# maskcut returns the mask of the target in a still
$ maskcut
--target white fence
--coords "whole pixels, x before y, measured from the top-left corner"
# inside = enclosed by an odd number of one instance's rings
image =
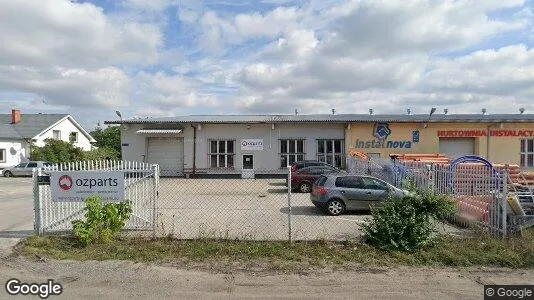
[[[83,161],[54,165],[41,169],[35,169],[33,174],[35,229],[38,234],[70,231],[72,227],[72,221],[84,218],[84,202],[61,202],[53,199],[50,184],[50,173],[55,172],[64,172],[89,171],[95,172],[120,171],[124,174],[125,200],[130,200],[132,204],[132,216],[126,226],[126,230],[148,230],[155,231],[159,176],[158,166],[144,163],[121,161]]]

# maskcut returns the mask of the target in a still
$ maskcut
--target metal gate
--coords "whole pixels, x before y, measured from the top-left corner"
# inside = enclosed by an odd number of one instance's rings
[[[58,232],[64,232],[72,230],[72,220],[84,218],[84,202],[59,202],[52,198],[50,183],[50,173],[54,171],[76,171],[113,172],[120,171],[124,174],[125,200],[131,200],[133,212],[130,219],[124,228],[128,230],[145,230],[155,232],[159,177],[159,166],[145,163],[121,161],[82,161],[55,165],[40,169],[34,169],[33,174],[34,208],[35,230],[38,234]]]

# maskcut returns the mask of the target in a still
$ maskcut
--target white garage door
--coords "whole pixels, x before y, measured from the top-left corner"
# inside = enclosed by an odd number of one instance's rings
[[[464,155],[474,155],[475,138],[439,138],[439,152],[442,154],[453,158]]]
[[[163,176],[179,176],[183,174],[183,159],[184,155],[183,148],[183,138],[148,138],[148,145],[147,162],[160,165],[160,174]]]

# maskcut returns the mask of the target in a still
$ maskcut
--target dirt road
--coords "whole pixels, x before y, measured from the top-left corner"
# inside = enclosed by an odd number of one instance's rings
[[[323,298],[350,299],[482,299],[483,284],[534,284],[534,270],[478,269],[446,269],[396,268],[376,270],[342,271],[315,271],[306,275],[262,273],[216,273],[165,266],[112,261],[104,262],[90,262],[55,261],[37,262],[18,257],[11,257],[0,260],[0,281],[4,284],[10,278],[17,278],[24,282],[45,282],[50,277],[63,285],[64,293],[48,299],[121,299],[212,298],[261,299],[300,298],[319,299]],[[2,287],[0,299],[9,299],[10,297]]]

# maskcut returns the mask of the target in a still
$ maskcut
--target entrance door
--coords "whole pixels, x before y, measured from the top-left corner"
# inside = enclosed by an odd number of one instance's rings
[[[244,154],[243,157],[243,169],[254,169],[253,156],[253,155],[248,154]]]

